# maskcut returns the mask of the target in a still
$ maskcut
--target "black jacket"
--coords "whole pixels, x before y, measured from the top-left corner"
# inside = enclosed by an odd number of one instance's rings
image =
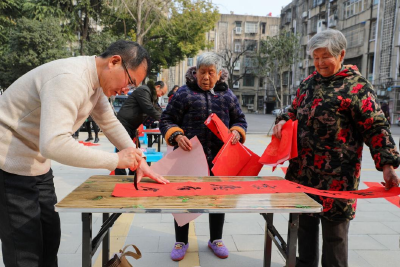
[[[151,90],[148,86],[142,85],[132,92],[127,99],[121,108],[117,115],[117,117],[129,134],[131,138],[135,137],[136,130],[147,118],[149,116],[156,120],[160,120],[161,115],[162,111],[157,105],[157,100],[158,98],[155,90]]]

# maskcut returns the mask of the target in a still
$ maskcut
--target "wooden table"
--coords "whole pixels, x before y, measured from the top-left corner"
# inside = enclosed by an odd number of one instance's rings
[[[142,131],[144,132],[142,133],[146,133],[148,138],[148,147],[152,147],[153,143],[157,142],[158,146],[158,152],[160,152],[161,147],[162,135],[159,129],[146,129]],[[154,142],[153,140],[154,137]]]
[[[322,206],[303,193],[254,194],[220,195],[198,196],[189,196],[190,201],[183,202],[181,198],[175,196],[167,197],[123,198],[112,197],[111,194],[116,183],[133,182],[133,176],[92,176],[56,205],[56,211],[61,212],[82,212],[82,267],[92,267],[91,260],[101,242],[103,242],[103,264],[109,260],[109,229],[121,213],[259,213],[266,219],[264,254],[264,261],[263,266],[270,266],[271,260],[272,241],[274,242],[286,260],[286,267],[295,267],[297,236],[299,213],[317,213],[322,211]],[[265,180],[277,180],[282,178],[273,176],[263,177],[198,177],[168,176],[167,179],[174,182],[197,181],[195,182],[238,181]],[[286,243],[273,225],[273,213],[289,213],[287,242]],[[103,213],[103,224],[97,236],[92,239],[92,213]],[[152,181],[144,177],[143,182]]]

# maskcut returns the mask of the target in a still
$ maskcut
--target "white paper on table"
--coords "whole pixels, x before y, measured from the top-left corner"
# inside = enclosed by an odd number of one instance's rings
[[[151,165],[151,169],[157,173],[162,175],[191,176],[209,176],[209,170],[208,165],[204,151],[202,146],[197,137],[196,136],[190,139],[192,146],[192,151],[185,151],[178,147],[178,148],[171,152],[165,155],[162,159],[155,163]],[[196,218],[202,214],[196,213],[173,213],[173,215],[179,226],[183,226]]]

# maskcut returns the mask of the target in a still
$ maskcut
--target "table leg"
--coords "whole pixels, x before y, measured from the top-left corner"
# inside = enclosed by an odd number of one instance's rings
[[[265,226],[265,232],[264,251],[264,258],[263,265],[264,267],[268,267],[271,266],[271,262],[272,246],[272,240],[269,234],[268,233],[268,222],[272,223],[273,219],[273,215],[271,212],[270,214],[266,214],[266,217],[269,219],[267,220],[266,218]]]
[[[92,265],[92,213],[82,213],[82,267],[91,267]]]
[[[287,258],[286,267],[294,267],[296,264],[296,254],[297,242],[297,238],[299,223],[299,214],[295,213],[289,215],[288,234],[287,245],[288,243],[287,250]]]
[[[103,239],[102,244],[102,265],[105,266],[109,259],[110,247],[110,231],[107,231],[107,232]],[[109,213],[103,213],[103,224],[105,223],[110,216],[109,217]]]
[[[161,141],[162,137],[160,134],[158,137],[158,152],[162,151],[160,150],[161,148]]]
[[[151,134],[147,134],[148,138],[148,144],[147,145],[148,147],[152,147],[152,135]]]

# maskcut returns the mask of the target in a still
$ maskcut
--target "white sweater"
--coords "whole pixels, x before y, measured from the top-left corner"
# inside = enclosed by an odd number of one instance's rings
[[[117,167],[119,157],[116,153],[100,151],[84,146],[73,139],[72,135],[82,124],[90,114],[111,142],[120,150],[135,146],[124,128],[116,118],[107,99],[100,86],[96,67],[95,56],[85,56],[58,60],[39,66],[21,77],[10,86],[0,98],[0,169],[10,173],[28,176],[42,175],[50,170],[50,159],[71,166],[89,168],[101,168],[113,170]]]

